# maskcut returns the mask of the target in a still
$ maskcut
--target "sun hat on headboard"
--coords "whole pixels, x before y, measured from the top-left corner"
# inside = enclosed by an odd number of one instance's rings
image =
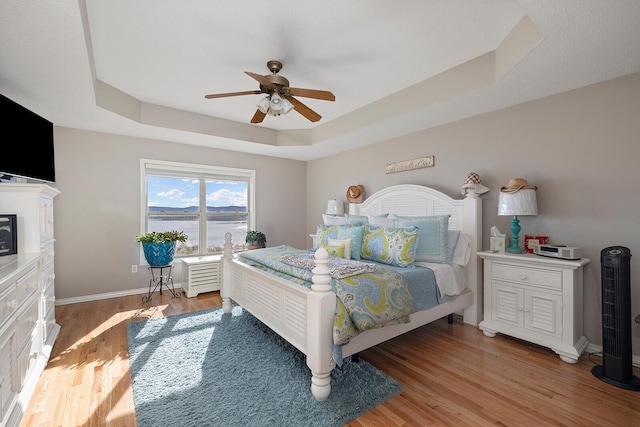
[[[512,178],[506,187],[502,187],[500,191],[506,193],[514,193],[520,190],[524,189],[528,189],[537,190],[537,186],[533,185],[529,185],[525,178]]]
[[[362,185],[351,185],[347,190],[346,196],[347,200],[351,203],[362,203],[362,202],[364,198],[364,189]]]
[[[481,179],[479,175],[475,172],[471,172],[467,174],[464,183],[464,185],[460,187],[461,194],[465,195],[469,193],[473,192],[477,194],[483,194],[489,191],[489,188],[481,184]]]

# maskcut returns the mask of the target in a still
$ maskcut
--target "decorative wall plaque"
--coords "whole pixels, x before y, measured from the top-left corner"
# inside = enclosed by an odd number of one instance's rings
[[[433,167],[435,163],[435,157],[432,155],[426,157],[405,161],[395,163],[387,164],[386,169],[386,174],[394,173],[412,170],[422,168]]]

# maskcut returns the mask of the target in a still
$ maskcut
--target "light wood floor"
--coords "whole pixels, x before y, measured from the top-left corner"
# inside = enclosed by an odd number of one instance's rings
[[[452,326],[443,319],[361,353],[361,357],[396,379],[404,386],[404,392],[347,424],[351,426],[487,426],[640,426],[640,392],[627,391],[607,384],[593,376],[589,370],[601,359],[583,355],[575,366],[563,362],[550,350],[500,335],[488,339],[475,327],[464,324],[456,317]],[[166,291],[162,296],[154,295],[150,305],[142,307],[140,295],[56,307],[56,317],[61,329],[48,365],[40,379],[21,426],[136,426],[125,327],[127,322],[194,311],[218,306],[222,303],[217,292],[200,295],[195,298],[173,298]],[[634,374],[640,376],[640,369],[634,367]],[[210,425],[215,426],[215,413]]]

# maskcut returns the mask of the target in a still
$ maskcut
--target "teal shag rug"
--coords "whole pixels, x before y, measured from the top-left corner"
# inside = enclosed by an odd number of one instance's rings
[[[232,314],[224,314],[220,308],[129,323],[127,333],[137,427],[166,426],[288,426],[339,427],[392,397],[403,390],[400,384],[362,359],[355,363],[346,357],[343,365],[332,370],[331,393],[327,401],[317,402],[310,392],[311,375],[303,354],[272,331],[241,307],[235,306]]]

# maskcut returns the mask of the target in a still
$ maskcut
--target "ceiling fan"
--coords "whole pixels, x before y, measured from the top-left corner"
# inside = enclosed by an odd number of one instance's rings
[[[335,101],[335,97],[333,93],[329,91],[299,88],[294,88],[289,86],[289,80],[278,74],[282,67],[281,61],[272,60],[267,62],[267,67],[273,74],[261,75],[250,72],[244,72],[248,75],[259,82],[260,86],[259,90],[204,95],[208,99],[263,93],[268,95],[258,103],[258,108],[251,120],[251,123],[261,123],[267,114],[276,116],[287,113],[293,109],[312,122],[316,122],[322,119],[320,115],[294,97],[295,96],[311,98],[329,101]]]

